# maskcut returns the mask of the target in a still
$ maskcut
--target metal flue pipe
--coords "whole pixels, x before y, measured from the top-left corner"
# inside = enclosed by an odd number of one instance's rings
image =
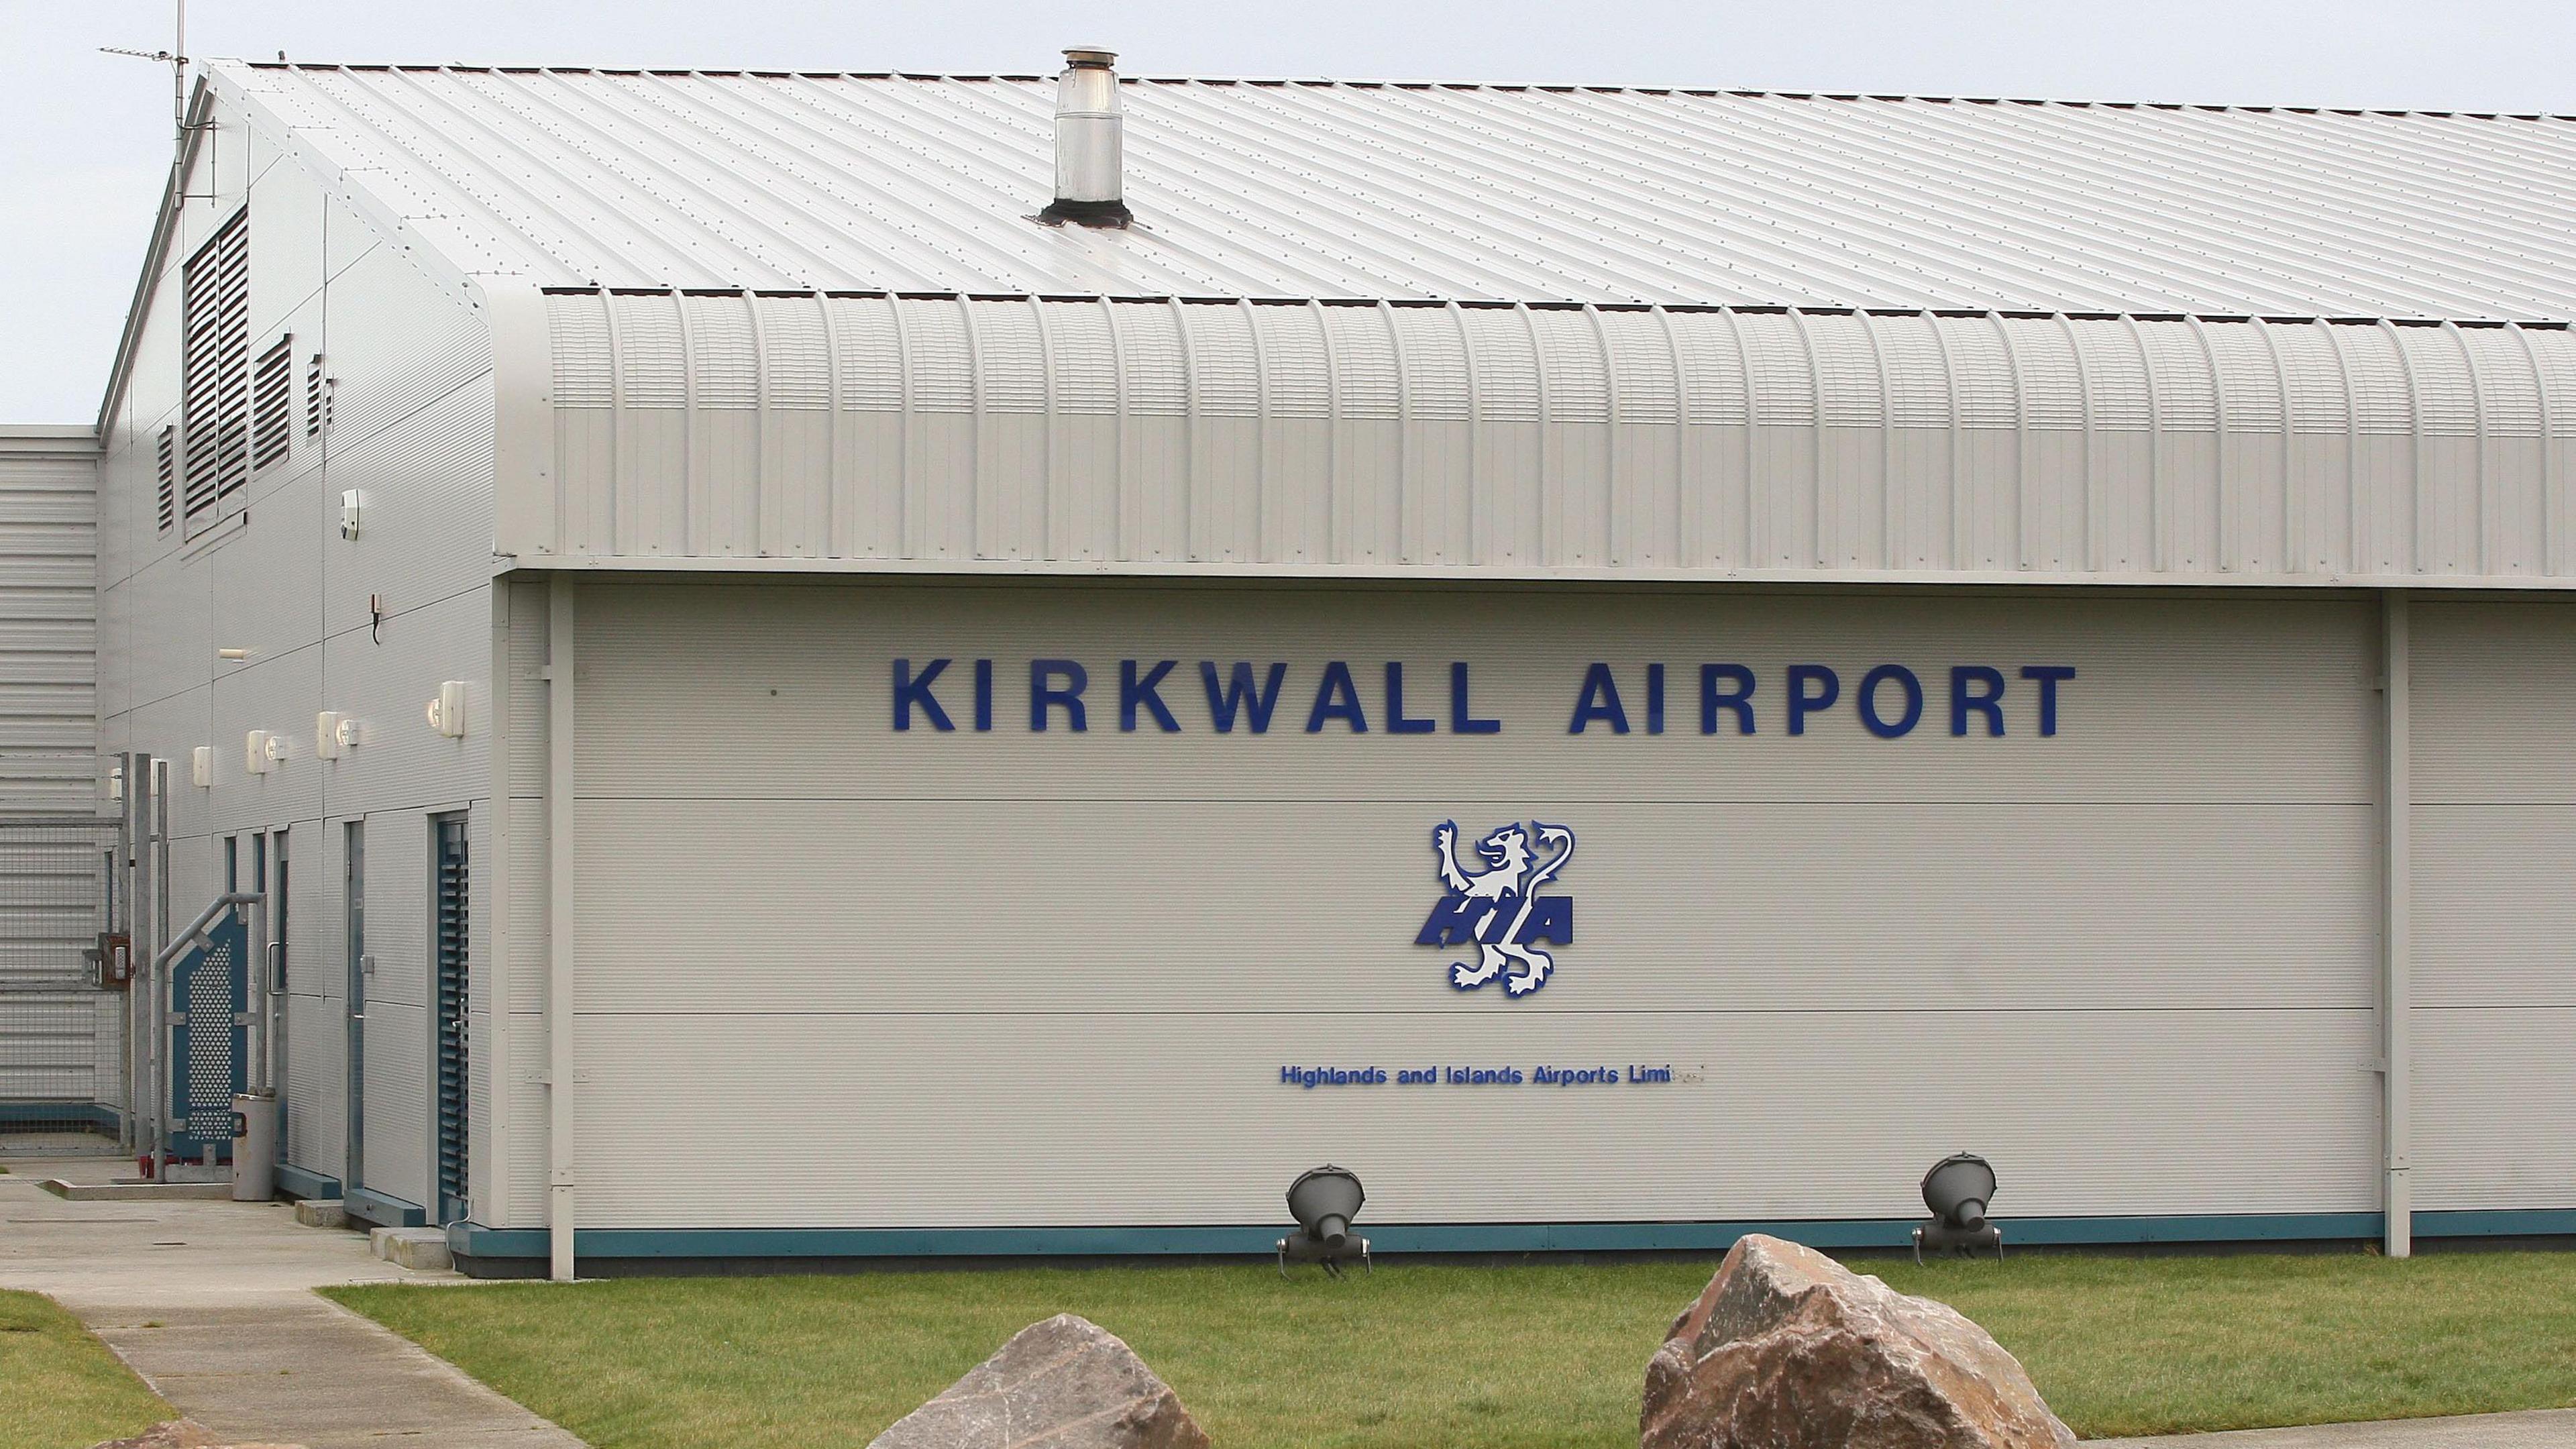
[[[1055,123],[1056,169],[1055,197],[1039,218],[1047,223],[1116,228],[1128,225],[1132,217],[1123,200],[1123,122],[1114,52],[1095,47],[1076,47],[1065,50],[1067,65],[1059,77]]]

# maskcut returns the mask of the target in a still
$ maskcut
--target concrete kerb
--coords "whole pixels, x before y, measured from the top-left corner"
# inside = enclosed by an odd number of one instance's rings
[[[375,1258],[364,1234],[299,1226],[289,1205],[169,1200],[90,1202],[57,1199],[39,1189],[40,1176],[99,1181],[118,1169],[113,1161],[12,1161],[13,1174],[0,1178],[0,1201],[13,1230],[0,1238],[0,1287],[41,1291],[61,1302],[183,1414],[226,1441],[269,1441],[328,1449],[379,1449],[389,1436],[456,1449],[579,1449],[580,1440],[389,1331],[316,1295],[314,1287],[363,1282],[468,1283],[453,1272],[420,1271]]]

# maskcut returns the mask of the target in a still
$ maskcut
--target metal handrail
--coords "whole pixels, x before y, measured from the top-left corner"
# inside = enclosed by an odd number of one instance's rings
[[[230,892],[216,898],[191,924],[173,938],[156,956],[151,964],[151,970],[156,973],[169,964],[185,949],[198,943],[203,932],[229,908],[256,903],[263,898],[259,894],[247,892]]]

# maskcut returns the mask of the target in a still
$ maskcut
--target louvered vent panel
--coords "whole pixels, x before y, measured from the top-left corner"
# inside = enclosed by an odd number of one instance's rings
[[[261,354],[252,374],[252,470],[262,470],[288,458],[294,428],[292,336],[283,336]]]
[[[156,438],[156,465],[157,487],[156,516],[158,529],[165,532],[173,526],[175,507],[176,425],[164,425]]]
[[[191,518],[214,507],[219,498],[240,488],[249,475],[248,221],[246,209],[235,214],[185,267],[182,282],[183,314],[182,409],[185,514]]]
[[[324,372],[324,355],[315,352],[309,357],[305,382],[305,431],[308,438],[319,438],[329,426],[331,412],[329,383]]]

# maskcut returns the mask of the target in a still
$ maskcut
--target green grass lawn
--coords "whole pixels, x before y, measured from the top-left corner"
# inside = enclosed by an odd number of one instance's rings
[[[1634,1445],[1642,1369],[1672,1317],[1703,1287],[1713,1263],[1480,1267],[1382,1265],[1375,1274],[1333,1283],[1310,1269],[1283,1283],[1269,1266],[1157,1267],[434,1287],[366,1286],[331,1290],[337,1300],[377,1318],[604,1449],[858,1446],[948,1384],[1023,1326],[1062,1310],[1084,1314],[1127,1340],[1166,1378],[1223,1449],[1525,1449]],[[2576,1254],[2457,1254],[2399,1262],[2357,1255],[2200,1258],[2020,1256],[2009,1263],[1863,1263],[1897,1287],[1952,1302],[2023,1359],[2054,1408],[2086,1437],[2576,1405]]]
[[[0,1449],[84,1449],[103,1440],[132,1436],[173,1415],[166,1405],[65,1311],[38,1294],[0,1290]]]

